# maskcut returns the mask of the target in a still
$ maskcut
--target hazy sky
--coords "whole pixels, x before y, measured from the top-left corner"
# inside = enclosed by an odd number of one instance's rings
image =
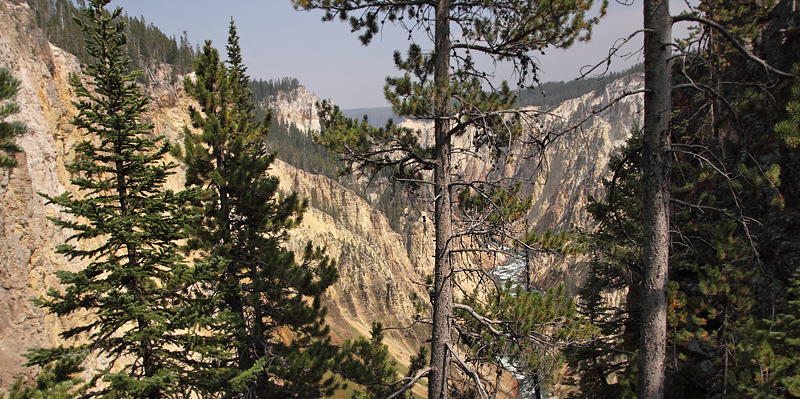
[[[344,109],[386,106],[382,90],[386,76],[398,76],[392,61],[393,50],[405,52],[408,47],[407,35],[399,28],[388,24],[368,47],[361,45],[356,34],[351,33],[348,24],[337,21],[321,23],[322,12],[318,10],[307,12],[295,11],[289,0],[113,0],[109,7],[121,6],[129,16],[143,16],[148,23],[153,23],[168,35],[180,37],[185,29],[191,42],[197,44],[210,39],[223,55],[231,17],[235,20],[240,38],[244,62],[251,77],[265,79],[285,77],[295,77],[312,92],[324,99],[331,99]],[[627,6],[611,0],[609,15],[600,22],[590,43],[576,45],[568,51],[551,50],[537,57],[541,63],[541,81],[571,80],[578,76],[582,66],[599,62],[617,39],[627,36],[641,26],[642,17],[641,2],[633,0],[633,5]],[[611,70],[619,70],[641,61],[641,54],[637,53],[627,60],[615,59]],[[636,52],[641,46],[641,35],[625,48],[629,52]],[[673,0],[672,11],[674,15],[683,2]],[[498,70],[497,77],[511,79]],[[422,48],[431,48],[427,42],[421,42]]]

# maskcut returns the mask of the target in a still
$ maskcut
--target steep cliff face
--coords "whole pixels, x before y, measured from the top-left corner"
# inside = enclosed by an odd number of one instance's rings
[[[544,151],[529,145],[522,149],[513,148],[516,158],[512,163],[494,166],[484,160],[490,159],[490,154],[485,150],[476,154],[455,155],[454,163],[457,171],[466,181],[482,179],[486,175],[514,179],[525,182],[522,192],[534,195],[534,203],[529,215],[529,224],[539,233],[549,229],[569,228],[572,224],[585,228],[591,224],[584,209],[588,195],[599,195],[601,188],[600,177],[607,173],[607,164],[610,154],[624,143],[635,123],[640,121],[643,104],[643,94],[623,95],[635,92],[643,87],[643,74],[638,73],[610,82],[603,91],[592,92],[564,102],[552,109],[540,110],[533,108],[526,109],[536,115],[535,123],[527,123],[526,137],[548,138]],[[428,146],[432,140],[432,124],[408,120],[401,125],[420,130],[423,136],[422,143]],[[455,139],[454,147],[467,148],[473,137],[468,133]]]
[[[427,295],[422,283],[430,261],[411,259],[403,237],[392,230],[385,216],[352,191],[325,177],[307,173],[277,160],[270,172],[281,179],[281,190],[296,192],[309,200],[311,207],[303,217],[303,223],[292,232],[290,247],[300,250],[310,239],[315,245],[327,248],[328,254],[338,262],[339,280],[326,294],[326,303],[330,311],[328,321],[339,338],[351,338],[355,333],[368,336],[371,323],[379,320],[387,327],[399,327],[412,325],[414,312],[411,297]],[[421,342],[425,338],[418,329],[388,333],[388,340],[394,356],[402,361],[407,361],[410,354],[416,350],[415,342]]]
[[[0,64],[7,66],[22,83],[16,100],[23,110],[13,118],[26,122],[29,131],[16,141],[24,151],[16,156],[20,166],[11,171],[0,171],[0,226],[3,230],[0,240],[0,347],[0,386],[6,386],[14,376],[20,373],[23,360],[20,356],[27,347],[47,345],[55,342],[62,322],[46,316],[30,301],[56,285],[55,271],[67,267],[67,262],[53,252],[54,244],[65,241],[68,235],[48,222],[46,217],[58,215],[59,210],[45,205],[43,200],[37,193],[56,195],[64,191],[68,176],[62,162],[69,151],[68,136],[72,133],[67,125],[72,109],[67,81],[70,72],[78,69],[75,61],[47,42],[36,29],[25,5],[0,1]]]
[[[319,131],[321,127],[317,114],[318,111],[316,105],[319,99],[315,94],[308,91],[305,86],[300,85],[293,93],[281,93],[267,105],[273,111],[273,116],[283,121],[288,121],[293,123],[303,130],[310,131]]]
[[[572,224],[582,227],[589,227],[591,223],[585,210],[588,195],[598,196],[601,192],[600,178],[607,174],[607,165],[609,157],[614,150],[620,147],[629,136],[634,123],[640,121],[643,104],[643,94],[632,95],[617,99],[625,93],[631,93],[643,87],[643,74],[635,74],[609,83],[603,91],[589,93],[579,98],[566,101],[542,117],[542,131],[562,135],[549,143],[543,155],[544,167],[538,175],[532,190],[535,201],[528,220],[537,232],[542,232],[548,228],[568,228]],[[529,164],[514,171],[514,176],[525,177],[525,170],[531,170],[534,164]]]

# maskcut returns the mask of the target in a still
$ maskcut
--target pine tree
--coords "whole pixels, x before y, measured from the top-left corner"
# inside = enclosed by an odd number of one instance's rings
[[[603,178],[602,183],[605,188],[605,198],[588,198],[587,211],[597,223],[597,227],[590,235],[589,253],[591,257],[587,279],[579,291],[581,312],[602,332],[595,340],[586,345],[569,348],[566,354],[577,375],[571,378],[578,389],[569,396],[579,398],[589,397],[606,398],[635,397],[635,386],[622,384],[636,379],[636,356],[640,335],[640,284],[642,248],[640,238],[642,234],[641,215],[641,202],[643,186],[641,182],[641,130],[635,126],[631,131],[631,136],[620,150],[620,154],[611,156],[608,167],[612,174],[612,179]],[[617,307],[608,302],[610,295],[620,295],[623,299]]]
[[[776,125],[775,130],[784,140],[789,147],[796,148],[800,145],[800,82],[800,64],[795,64],[792,73],[797,77],[791,88],[791,97],[789,102],[786,107],[787,118]]]
[[[389,353],[388,348],[383,342],[384,332],[381,323],[373,321],[370,339],[361,336],[353,340],[346,340],[342,346],[343,359],[337,371],[342,375],[348,376],[350,380],[365,388],[363,392],[353,392],[352,399],[378,399],[385,398],[394,393],[397,379],[396,362]],[[420,363],[414,360],[420,357],[424,359],[424,349],[420,356],[411,358],[410,374],[416,373],[419,369]],[[405,395],[398,398],[404,399]]]
[[[87,84],[74,74],[70,80],[80,100],[74,103],[79,112],[71,123],[86,133],[86,139],[75,147],[75,159],[67,166],[79,194],[66,193],[46,199],[72,217],[51,219],[57,226],[74,231],[67,244],[58,247],[58,252],[73,260],[85,260],[89,263],[83,270],[57,272],[64,289],[53,289],[38,303],[56,316],[85,315],[86,321],[60,334],[73,345],[30,351],[28,364],[45,365],[66,355],[89,354],[101,359],[90,383],[103,382],[85,393],[91,397],[163,398],[179,395],[189,389],[184,386],[186,365],[191,356],[184,344],[192,327],[192,311],[185,301],[191,282],[191,269],[185,264],[176,243],[185,237],[183,228],[187,221],[183,207],[195,195],[190,191],[175,193],[163,187],[175,164],[164,159],[170,147],[164,138],[152,135],[152,125],[141,121],[148,101],[134,81],[137,74],[126,72],[130,61],[125,55],[125,24],[119,20],[121,8],[109,13],[104,9],[109,0],[92,0],[84,13],[87,23],[76,20],[87,36],[86,49],[96,61],[86,67]]]
[[[477,213],[463,214],[456,207],[456,193],[464,190],[477,197],[513,192],[507,181],[495,180],[480,185],[458,170],[455,161],[459,156],[490,159],[497,177],[502,166],[519,158],[517,143],[546,143],[550,138],[523,136],[522,124],[533,123],[533,116],[514,108],[514,96],[507,83],[498,85],[489,78],[490,73],[476,66],[474,54],[481,54],[498,61],[507,61],[515,67],[521,88],[537,82],[535,52],[543,52],[547,47],[567,48],[577,40],[587,40],[598,18],[586,17],[594,1],[502,1],[460,2],[448,0],[417,2],[386,0],[364,2],[356,0],[292,0],[299,9],[320,9],[326,12],[322,20],[340,19],[349,22],[363,44],[368,44],[387,22],[397,25],[410,35],[416,31],[428,39],[433,48],[426,50],[412,43],[405,56],[395,51],[394,61],[403,76],[388,79],[384,92],[397,116],[433,121],[434,131],[430,140],[423,140],[419,132],[389,124],[384,128],[372,128],[366,121],[348,120],[332,104],[322,104],[321,115],[323,126],[319,141],[341,155],[348,166],[372,176],[384,169],[391,171],[392,178],[428,190],[433,203],[435,251],[432,285],[432,320],[430,370],[428,377],[429,398],[447,398],[454,387],[449,381],[452,376],[474,382],[477,393],[483,384],[464,363],[451,364],[457,340],[454,328],[455,259],[470,252],[454,253],[462,242],[480,243],[473,254],[491,251],[490,245],[519,235],[509,230],[520,220],[508,217],[522,215],[496,208],[492,199]],[[607,4],[605,0],[599,8],[600,15],[604,15]],[[456,146],[457,138],[463,139],[465,146]]]
[[[796,263],[786,258],[798,247],[785,239],[797,224],[792,212],[785,213],[785,189],[795,193],[798,187],[782,183],[786,168],[794,168],[772,128],[779,113],[787,85],[774,86],[774,75],[763,77],[764,64],[754,70],[747,67],[749,56],[740,51],[722,51],[718,35],[705,33],[682,43],[689,61],[672,71],[674,102],[670,117],[671,157],[669,279],[666,300],[665,397],[751,397],[778,393],[780,384],[770,377],[776,366],[767,332],[777,327],[773,312],[788,285],[786,275],[795,270]],[[601,311],[609,304],[596,301],[596,293],[607,286],[626,294],[626,302],[606,321],[600,323],[610,348],[603,354],[601,345],[586,359],[580,351],[573,360],[580,373],[581,392],[575,397],[609,393],[609,397],[630,396],[637,387],[634,376],[641,370],[634,362],[639,356],[627,335],[642,335],[639,317],[642,287],[638,282],[644,262],[641,251],[642,177],[646,157],[636,133],[623,152],[624,162],[617,157],[609,165],[615,176],[606,185],[606,200],[593,202],[589,209],[599,224],[594,248],[598,251],[589,283],[583,290],[586,314]],[[728,2],[703,1],[698,9],[709,9],[724,19],[729,32],[744,32],[741,41],[754,45],[754,24],[770,13],[779,13],[754,2],[731,7]],[[787,345],[776,359],[798,357],[793,347]],[[609,362],[614,367],[596,368]]]
[[[205,193],[201,221],[194,229],[188,245],[202,259],[198,266],[219,281],[206,295],[218,300],[210,341],[206,346],[215,349],[206,355],[219,371],[207,378],[206,392],[237,397],[281,398],[291,397],[312,398],[330,394],[337,385],[332,377],[324,375],[336,357],[336,349],[330,344],[329,329],[324,323],[326,310],[321,303],[321,294],[338,279],[335,263],[309,243],[298,264],[293,253],[284,247],[289,229],[298,225],[307,203],[295,194],[285,195],[279,192],[278,178],[266,175],[276,155],[267,153],[265,142],[266,126],[255,122],[246,69],[242,63],[235,25],[231,22],[227,51],[229,66],[220,61],[218,51],[207,42],[200,57],[195,60],[196,80],[187,78],[184,82],[187,93],[199,102],[200,109],[190,108],[193,129],[185,128],[185,160],[187,164],[187,185],[201,187]]]
[[[43,368],[36,377],[35,385],[30,386],[25,384],[22,378],[17,379],[7,394],[0,394],[0,399],[76,399],[85,388],[81,385],[83,381],[77,374],[83,371],[82,363],[85,359],[85,355],[80,354],[78,355],[69,355],[60,358],[53,363],[45,366]]]
[[[5,121],[6,118],[19,112],[19,107],[13,99],[19,89],[20,81],[12,76],[11,72],[6,67],[0,67],[0,152],[0,168],[12,168],[17,166],[17,161],[13,158],[13,154],[21,151],[21,148],[15,144],[14,137],[23,134],[26,130],[25,123],[18,121]]]

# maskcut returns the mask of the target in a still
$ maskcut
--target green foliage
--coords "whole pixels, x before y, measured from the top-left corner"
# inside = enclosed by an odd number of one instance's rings
[[[640,73],[644,71],[643,64],[640,63],[624,71],[608,73],[599,78],[589,78],[578,80],[540,83],[537,87],[523,90],[519,93],[516,104],[521,107],[536,106],[542,109],[548,109],[557,106],[565,101],[582,96],[589,93],[603,90],[609,83],[636,73]]]
[[[782,91],[775,95],[760,85],[737,53],[724,48],[713,32],[702,29],[686,43],[696,45],[683,68],[674,74],[676,84],[692,89],[677,89],[672,117],[671,228],[668,305],[667,397],[791,397],[779,371],[788,360],[797,357],[797,348],[786,346],[776,352],[767,332],[781,330],[773,311],[787,284],[787,268],[795,269],[793,262],[779,258],[793,252],[795,245],[775,238],[794,230],[796,220],[784,190],[795,191],[793,154],[784,154],[771,129],[781,107]],[[602,335],[590,345],[569,354],[571,364],[580,374],[572,380],[580,386],[574,397],[627,397],[635,390],[637,345],[639,338],[639,312],[641,256],[641,164],[639,132],[636,128],[630,141],[608,164],[614,178],[603,181],[606,189],[605,199],[590,198],[589,212],[599,224],[589,244],[593,254],[588,277],[581,291],[581,311],[601,328]],[[698,7],[713,18],[719,17],[742,42],[750,43],[771,6],[748,1],[737,5],[709,0]],[[614,293],[625,296],[623,305],[615,309],[608,297]],[[714,85],[714,90],[696,89]]]
[[[277,157],[287,163],[299,169],[315,174],[335,178],[339,168],[332,155],[326,147],[314,142],[313,138],[301,130],[293,123],[272,119],[269,129],[269,134],[266,139],[268,147],[277,153]]]
[[[735,363],[725,353],[751,337],[747,331],[755,301],[751,288],[757,269],[752,266],[751,250],[745,230],[735,215],[720,208],[721,197],[731,193],[716,189],[727,178],[702,162],[689,158],[673,164],[673,198],[684,206],[675,208],[671,217],[672,230],[676,232],[671,250],[668,301],[668,338],[670,342],[669,363],[676,365],[667,373],[671,388],[685,395],[702,395],[720,388],[716,386]],[[580,389],[574,396],[614,397],[627,389],[632,389],[635,373],[634,354],[638,344],[639,283],[641,267],[641,183],[640,130],[634,130],[620,157],[612,157],[609,166],[614,174],[612,180],[603,180],[606,190],[606,201],[591,199],[588,209],[599,225],[591,240],[594,256],[590,264],[589,277],[581,290],[582,312],[601,329],[603,335],[587,347],[578,348],[570,354],[571,364],[579,370]],[[737,181],[771,180],[743,165]],[[608,295],[620,291],[625,294],[624,306],[617,308],[610,306]],[[681,375],[691,375],[689,382]],[[756,198],[759,191],[754,191],[750,194]]]
[[[76,354],[62,357],[51,364],[45,365],[36,377],[35,386],[24,385],[22,378],[16,380],[7,394],[0,394],[0,399],[74,399],[85,393],[86,386],[82,384],[83,380],[75,375],[83,371],[82,364],[85,359],[85,354]]]
[[[188,220],[184,206],[196,196],[192,191],[175,193],[162,188],[175,165],[163,159],[170,146],[163,138],[152,135],[152,125],[140,121],[148,101],[134,81],[136,74],[127,73],[130,61],[125,54],[125,23],[119,20],[120,8],[109,14],[103,10],[108,0],[94,0],[84,10],[85,23],[78,23],[87,36],[86,50],[97,62],[89,65],[85,71],[90,83],[84,84],[78,75],[72,76],[71,82],[80,100],[74,103],[79,112],[71,123],[86,132],[86,139],[75,147],[75,160],[67,166],[80,195],[65,193],[57,197],[46,197],[49,203],[57,205],[72,217],[50,219],[58,226],[72,231],[69,243],[58,247],[57,252],[73,260],[86,260],[89,264],[82,270],[57,272],[64,290],[53,289],[37,303],[58,317],[86,311],[92,316],[84,323],[68,329],[60,335],[77,343],[72,346],[30,350],[29,364],[46,365],[64,357],[87,353],[108,360],[94,372],[93,380],[102,379],[103,385],[86,393],[93,397],[164,397],[183,393],[189,354],[181,348],[191,326],[192,310],[186,303],[185,290],[191,283],[191,271],[180,256],[176,242],[186,237],[183,229]]]
[[[185,31],[183,35],[179,40],[174,37],[169,37],[151,23],[147,23],[144,17],[130,17],[126,15],[120,15],[120,19],[127,25],[124,31],[127,37],[126,55],[132,60],[129,70],[147,70],[159,63],[169,64],[175,67],[178,73],[185,73],[190,70],[195,56],[195,51]],[[85,1],[79,1],[77,7],[71,0],[26,0],[34,13],[34,18],[37,26],[43,30],[45,35],[53,44],[78,57],[82,64],[89,64],[93,62],[92,56],[84,47],[84,34],[71,20],[74,16],[81,22],[86,22],[83,12],[85,5]],[[143,80],[148,81],[150,76],[145,75]]]
[[[527,291],[518,286],[512,289],[510,281],[506,287],[499,287],[491,293],[485,301],[478,301],[475,297],[465,298],[464,303],[486,319],[475,318],[465,310],[457,310],[457,315],[466,322],[459,328],[468,340],[472,359],[492,359],[494,364],[504,364],[506,368],[511,367],[515,374],[525,376],[542,376],[545,381],[550,381],[550,377],[563,363],[562,349],[574,343],[593,337],[597,331],[585,318],[579,314],[574,299],[566,295],[563,283],[542,293],[535,291]],[[503,322],[492,322],[488,320],[495,320]]]
[[[489,251],[518,238],[523,216],[531,206],[531,198],[523,196],[521,186],[502,179],[503,167],[515,161],[517,152],[541,142],[534,137],[524,137],[523,120],[529,124],[533,117],[515,108],[515,94],[505,80],[499,85],[473,61],[473,53],[480,53],[496,61],[509,61],[518,75],[517,87],[523,87],[538,82],[536,61],[532,54],[548,47],[565,48],[577,41],[590,39],[592,28],[605,13],[608,2],[603,0],[596,18],[587,16],[594,3],[590,0],[551,2],[547,1],[417,2],[386,0],[367,2],[356,0],[292,0],[298,9],[322,9],[325,13],[323,21],[338,19],[348,22],[363,44],[368,44],[386,22],[398,25],[411,36],[416,29],[430,39],[433,49],[428,50],[413,42],[405,54],[394,52],[394,62],[401,76],[387,78],[384,93],[395,115],[403,118],[433,121],[433,134],[426,138],[422,132],[395,125],[392,121],[381,127],[372,126],[367,119],[350,119],[329,102],[319,104],[322,129],[316,140],[338,154],[344,164],[343,173],[360,172],[372,179],[382,175],[434,201],[434,225],[437,250],[432,294],[433,320],[429,382],[438,387],[429,391],[430,398],[441,395],[438,389],[451,391],[453,397],[477,395],[486,377],[473,374],[501,368],[500,357],[471,357],[472,367],[459,362],[450,375],[444,375],[445,366],[457,353],[450,343],[461,336],[480,347],[475,335],[451,326],[453,295],[455,252],[475,244],[478,252]],[[503,297],[493,305],[531,310],[530,294],[506,295],[491,292],[490,297]],[[487,165],[489,170],[479,177],[457,169],[453,154]],[[472,302],[479,313],[459,313],[465,324],[486,319],[481,313],[496,309]],[[525,356],[536,344],[512,353],[530,367],[539,367],[539,361]],[[511,327],[524,328],[528,325],[508,322]],[[535,331],[546,336],[559,330]],[[494,322],[503,323],[507,320],[489,317]],[[512,316],[501,312],[498,317]]]
[[[397,363],[388,352],[388,348],[383,342],[384,336],[382,324],[373,321],[370,340],[362,336],[354,340],[346,340],[342,346],[343,361],[338,372],[345,378],[358,384],[363,387],[364,391],[354,391],[351,397],[353,399],[380,399],[389,397],[399,391],[420,371],[424,368],[427,361],[427,348],[420,347],[419,352],[411,358],[408,372],[404,378],[398,380]],[[412,398],[410,392],[406,391],[395,397],[399,399]]]
[[[555,232],[551,229],[547,229],[544,234],[540,235],[532,231],[526,232],[521,241],[527,246],[537,248],[549,253],[559,253],[565,255],[576,255],[586,253],[586,245],[584,235],[579,231],[568,231],[566,230]]]
[[[515,0],[501,2],[483,2],[453,5],[453,12],[462,18],[453,18],[459,25],[464,43],[486,43],[486,47],[498,50],[495,57],[515,63],[524,77],[536,79],[536,65],[532,56],[523,54],[535,51],[543,53],[546,47],[567,48],[576,41],[585,41],[591,39],[591,27],[598,22],[599,17],[588,18],[587,13],[593,5],[593,1],[564,1],[556,4]],[[432,30],[433,26],[415,26],[412,21],[432,20],[430,5],[410,3],[403,1],[382,1],[365,4],[361,1],[347,0],[292,0],[296,7],[304,9],[322,8],[325,12],[323,20],[331,21],[337,18],[350,24],[352,31],[360,33],[359,40],[368,45],[386,22],[397,24],[409,31],[428,28]],[[608,3],[603,1],[600,12],[601,17],[605,13]],[[471,56],[467,54],[464,64],[472,63]],[[482,51],[476,46],[472,51]]]
[[[284,97],[287,101],[292,101],[296,99],[296,91],[300,86],[300,82],[295,78],[285,77],[279,79],[261,80],[263,79],[249,81],[248,87],[252,94],[251,99],[253,103],[260,107],[269,108],[269,104]]]
[[[791,89],[791,97],[786,107],[787,118],[776,125],[775,130],[790,148],[797,148],[800,143],[800,64],[796,64],[793,68],[792,73],[797,77],[792,84]]]
[[[352,397],[362,399],[376,399],[385,398],[392,394],[395,390],[392,384],[397,379],[396,362],[388,352],[388,348],[383,342],[384,337],[382,325],[377,322],[373,322],[370,340],[362,336],[354,340],[346,340],[342,346],[342,353],[345,359],[342,363],[340,373],[350,380],[364,387],[365,392],[354,392]]]
[[[797,274],[792,278],[787,297],[778,306],[774,319],[755,321],[749,326],[748,335],[753,337],[754,341],[749,345],[743,342],[733,349],[743,354],[741,363],[731,373],[730,384],[733,391],[733,397],[750,398],[789,398],[800,397],[800,362],[797,355],[800,351],[800,285]]]
[[[338,277],[335,262],[309,243],[299,260],[284,247],[289,229],[297,225],[307,205],[294,194],[280,194],[278,179],[266,174],[276,155],[267,152],[264,125],[256,121],[246,69],[242,63],[236,30],[232,21],[227,49],[228,64],[221,62],[217,51],[207,42],[202,54],[195,62],[196,80],[184,79],[186,92],[199,103],[199,109],[189,108],[193,128],[185,127],[184,159],[187,164],[187,185],[200,187],[204,193],[199,223],[194,226],[186,247],[199,257],[196,267],[207,276],[207,286],[199,295],[216,309],[206,321],[213,328],[212,333],[202,338],[203,360],[195,379],[204,395],[313,398],[329,395],[337,385],[333,378],[324,374],[335,366],[336,348],[331,345],[328,328],[324,323],[326,310],[321,303],[321,296]]]
[[[5,121],[6,118],[19,112],[19,106],[13,99],[19,89],[20,81],[12,76],[11,72],[6,67],[0,67],[0,168],[12,168],[17,166],[17,161],[13,158],[13,154],[21,151],[21,148],[15,144],[14,137],[22,134],[26,131],[26,127],[24,123],[20,121]]]
[[[485,223],[497,226],[518,220],[527,214],[531,207],[534,197],[530,195],[521,199],[520,192],[522,186],[520,182],[509,188],[501,187],[486,187],[482,185],[477,185],[474,191],[470,186],[463,189],[457,195],[459,209],[466,217],[471,219],[480,218],[485,219]]]
[[[641,165],[641,130],[635,125],[619,156],[612,155],[608,166],[613,174],[612,180],[601,179],[607,193],[604,199],[589,198],[587,209],[598,225],[590,237],[589,248],[592,255],[587,278],[579,292],[581,300],[580,312],[598,327],[600,334],[588,345],[569,348],[567,352],[569,363],[577,372],[578,376],[570,378],[579,388],[569,396],[574,398],[589,397],[606,398],[631,397],[636,388],[625,382],[636,382],[634,352],[638,346],[639,337],[638,322],[639,291],[636,283],[641,271],[641,247],[638,243],[642,233],[640,221],[642,190],[640,169],[631,165]],[[612,306],[608,296],[620,292],[624,297],[624,306]]]

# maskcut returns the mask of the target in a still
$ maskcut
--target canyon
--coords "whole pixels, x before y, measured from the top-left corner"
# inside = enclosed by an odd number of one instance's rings
[[[34,22],[31,11],[24,2],[0,0],[0,65],[7,67],[23,83],[15,100],[23,110],[12,118],[26,123],[28,131],[16,141],[23,151],[16,156],[20,166],[9,171],[0,171],[0,363],[0,390],[5,389],[20,375],[31,374],[22,355],[29,348],[59,344],[59,332],[91,315],[78,314],[60,319],[45,313],[32,302],[58,286],[57,271],[84,267],[81,261],[70,261],[54,251],[69,238],[69,233],[54,226],[47,218],[59,217],[62,210],[47,204],[40,194],[55,196],[74,189],[65,165],[74,157],[73,148],[84,136],[69,123],[76,113],[68,80],[71,74],[80,73],[81,66],[75,57],[49,43]],[[399,328],[388,331],[386,341],[393,356],[403,364],[426,338],[426,327],[416,323],[414,298],[428,298],[424,281],[434,268],[431,216],[426,205],[408,214],[399,232],[392,229],[386,217],[365,198],[328,177],[311,174],[278,160],[269,173],[280,178],[282,190],[309,198],[310,205],[301,225],[292,231],[289,246],[297,251],[309,240],[324,248],[338,263],[340,279],[326,294],[327,318],[338,341],[369,333],[371,322],[380,320],[385,326]],[[573,227],[592,228],[584,208],[589,195],[597,196],[603,191],[599,182],[607,173],[607,159],[624,141],[642,109],[642,95],[630,95],[642,86],[642,76],[635,74],[610,83],[605,89],[567,101],[541,115],[539,130],[560,136],[532,159],[547,161],[531,164],[521,162],[505,167],[504,175],[530,182],[523,191],[534,195],[534,206],[527,218],[530,226],[540,233],[549,228],[558,229]],[[166,136],[171,142],[182,142],[183,126],[189,124],[187,108],[193,103],[183,92],[180,80],[170,81],[168,68],[151,71],[153,82],[145,89],[151,103],[146,119],[155,125],[154,134]],[[317,97],[301,86],[293,99],[273,103],[274,117],[287,120],[306,130],[320,129],[315,107]],[[535,278],[543,284],[577,263],[548,261],[535,271]],[[485,165],[466,161],[460,169],[476,176],[485,173]],[[184,187],[183,171],[178,169],[166,186],[177,191]],[[426,125],[408,122],[424,135]]]

